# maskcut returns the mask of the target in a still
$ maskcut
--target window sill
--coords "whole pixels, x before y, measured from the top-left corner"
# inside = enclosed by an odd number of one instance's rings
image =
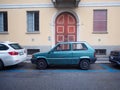
[[[40,32],[26,32],[26,34],[40,34]]]
[[[108,32],[106,31],[96,31],[92,32],[92,34],[108,34]]]
[[[5,35],[10,33],[6,32],[0,32],[0,34],[5,34]]]

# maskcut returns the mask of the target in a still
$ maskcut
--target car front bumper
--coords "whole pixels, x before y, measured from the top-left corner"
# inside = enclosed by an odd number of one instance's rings
[[[30,59],[32,64],[36,64],[37,60],[36,58],[32,58]]]
[[[109,61],[112,63],[116,63],[116,64],[120,65],[120,61],[112,60],[110,59]]]
[[[112,63],[114,63],[120,65],[120,59],[119,58],[109,57],[109,61]]]

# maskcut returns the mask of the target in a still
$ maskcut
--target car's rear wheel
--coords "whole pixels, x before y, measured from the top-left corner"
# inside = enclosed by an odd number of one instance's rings
[[[85,59],[83,60],[81,60],[79,64],[79,67],[83,70],[88,70],[90,66],[90,64],[89,60]]]
[[[47,63],[44,59],[40,59],[36,62],[38,63],[36,64],[38,69],[43,70],[41,69],[46,69],[47,67]]]
[[[3,63],[0,59],[0,69],[1,71],[4,67]]]

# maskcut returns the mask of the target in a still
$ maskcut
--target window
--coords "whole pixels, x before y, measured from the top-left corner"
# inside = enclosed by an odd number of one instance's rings
[[[70,49],[70,45],[68,44],[59,44],[55,49],[55,51],[69,51]]]
[[[94,18],[93,23],[93,33],[107,33],[107,10],[94,10],[94,13],[93,20]]]
[[[39,11],[28,11],[27,14],[27,32],[38,32],[39,30]]]
[[[76,43],[74,44],[73,45],[73,50],[86,50],[87,48],[84,44],[80,43]]]
[[[0,33],[3,32],[7,32],[8,30],[8,25],[7,16],[7,12],[0,12]]]
[[[2,44],[0,44],[0,50],[7,50],[10,49],[6,46]]]
[[[96,51],[96,55],[106,55],[106,49],[95,49]]]
[[[30,55],[34,54],[35,53],[40,52],[40,49],[27,49],[27,54]]]

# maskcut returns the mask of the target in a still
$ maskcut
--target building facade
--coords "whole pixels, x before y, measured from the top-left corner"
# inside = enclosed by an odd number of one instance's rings
[[[0,41],[12,41],[20,43],[21,45],[27,49],[28,56],[35,52],[39,51],[42,52],[47,51],[53,47],[56,43],[63,41],[86,41],[92,46],[96,49],[96,54],[97,52],[98,57],[108,57],[109,54],[111,50],[116,50],[120,49],[120,42],[119,38],[120,30],[120,0],[26,0],[28,1],[20,0],[0,0]]]

